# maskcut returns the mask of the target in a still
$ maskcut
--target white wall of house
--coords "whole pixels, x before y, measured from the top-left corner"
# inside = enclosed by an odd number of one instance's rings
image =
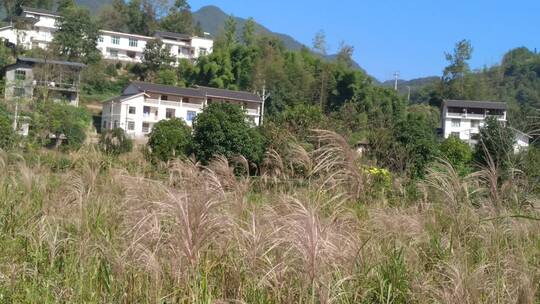
[[[445,105],[442,110],[442,125],[444,138],[447,138],[451,136],[455,136],[464,141],[472,145],[477,143],[475,136],[479,134],[480,130],[484,125],[485,120],[489,116],[485,114],[457,113],[450,113]],[[494,116],[501,122],[506,123],[507,112],[504,111],[503,115]]]
[[[190,126],[192,126],[193,120],[197,115],[203,111],[205,103],[204,99],[188,97],[180,98],[183,101],[172,101],[168,100],[154,99],[143,93],[139,93],[116,101],[108,102],[104,103],[102,113],[102,130],[110,130],[116,127],[121,128],[132,138],[143,138],[149,134],[156,123],[162,120],[173,118],[178,118],[182,119]],[[256,103],[249,103],[249,108],[257,109],[257,113],[253,111],[249,111],[245,107],[248,116],[256,126],[259,122],[260,104]]]
[[[527,150],[529,146],[530,136],[520,131],[517,130],[515,131],[516,135],[516,142],[514,146],[514,149],[515,153],[518,153],[522,151],[526,151]]]

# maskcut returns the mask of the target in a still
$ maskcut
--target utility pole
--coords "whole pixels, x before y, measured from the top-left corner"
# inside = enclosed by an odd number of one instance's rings
[[[394,88],[396,92],[398,89],[398,83],[399,75],[400,75],[399,71],[397,71],[394,73],[395,83]]]
[[[267,100],[270,96],[270,94],[267,95],[266,90],[266,86],[267,85],[263,84],[262,95],[262,103],[260,113],[259,121],[259,125],[262,126],[263,124],[263,119],[265,106],[266,98]]]
[[[408,94],[407,101],[410,102],[411,88],[410,86],[406,86],[408,89]]]

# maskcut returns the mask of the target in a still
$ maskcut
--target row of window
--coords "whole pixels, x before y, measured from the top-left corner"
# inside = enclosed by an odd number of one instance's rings
[[[169,119],[176,117],[176,109],[172,108],[166,108],[166,118]],[[193,121],[197,114],[197,112],[188,110],[187,113],[187,121]],[[143,106],[143,115],[145,116],[149,116],[152,114],[151,107],[147,106]],[[128,109],[128,113],[131,115],[135,115],[137,113],[136,108],[137,107],[130,106]],[[159,109],[155,108],[155,111],[152,113],[157,117],[158,115]]]
[[[179,54],[190,55],[194,55],[195,52],[193,48],[187,47],[180,47],[178,52]],[[128,38],[128,42],[130,47],[138,47],[138,40],[134,38]],[[111,43],[115,45],[120,45],[120,41],[121,37],[117,36],[111,36],[110,39],[111,39]],[[206,48],[200,48],[199,50],[200,56],[206,56],[208,52]],[[105,37],[101,36],[98,39],[99,42],[104,42]],[[118,56],[114,56],[112,57],[116,57]]]
[[[121,37],[117,36],[111,36],[110,39],[111,39],[111,43],[115,45],[119,45]],[[132,47],[137,47],[138,45],[138,40],[134,38],[129,38],[129,46]],[[104,36],[100,36],[98,39],[99,42],[104,42]]]
[[[461,127],[461,120],[459,119],[452,119],[451,122],[451,126],[455,128],[460,127]],[[476,120],[471,120],[471,128],[479,128],[480,126],[480,121]]]

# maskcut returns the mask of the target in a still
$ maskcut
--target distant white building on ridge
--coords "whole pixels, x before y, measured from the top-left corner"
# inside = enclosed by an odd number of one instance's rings
[[[485,124],[486,118],[493,117],[504,125],[507,124],[507,104],[502,102],[484,101],[452,100],[445,100],[442,105],[441,114],[441,121],[443,137],[446,138],[454,136],[468,143],[472,146],[478,144],[480,134],[480,130]],[[518,130],[514,129],[516,143],[514,148],[516,152],[528,148],[530,136]]]
[[[138,63],[142,61],[144,50],[148,41],[158,38],[162,40],[165,45],[170,48],[171,55],[178,60],[183,59],[195,60],[201,56],[209,54],[213,51],[213,40],[205,37],[198,37],[184,34],[165,32],[156,32],[154,37],[132,34],[106,30],[100,30],[101,34],[97,43],[97,47],[104,59],[128,62]],[[46,49],[53,40],[54,34],[58,29],[57,22],[59,18],[62,18],[58,13],[47,10],[22,7],[22,11],[21,15],[15,18],[17,25],[13,24],[0,28],[0,40],[4,40],[13,45],[21,46],[26,49],[41,48]]]

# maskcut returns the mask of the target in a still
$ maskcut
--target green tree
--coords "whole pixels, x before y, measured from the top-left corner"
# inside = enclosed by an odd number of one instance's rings
[[[96,23],[92,20],[91,16],[88,10],[74,6],[68,6],[62,10],[63,18],[59,19],[58,23],[59,28],[55,34],[53,41],[53,49],[57,55],[71,61],[81,61],[85,63],[93,63],[100,60],[100,53],[97,49],[97,41],[99,34],[99,28]]]
[[[4,149],[5,150],[11,148],[15,142],[16,136],[15,132],[13,131],[13,127],[11,119],[9,117],[5,111],[4,112],[2,108],[0,108],[0,149]]]
[[[242,39],[243,43],[247,46],[252,46],[255,42],[255,22],[253,18],[248,18],[244,25],[242,33]]]
[[[181,119],[175,118],[168,120],[163,120],[157,123],[153,128],[149,138],[148,144],[152,158],[156,160],[167,161],[179,157],[189,155],[192,141],[191,128]]]
[[[445,53],[445,57],[449,64],[444,70],[442,80],[443,90],[443,94],[446,98],[463,99],[467,99],[467,82],[470,69],[468,62],[472,57],[473,48],[469,40],[462,40],[457,42],[454,49],[453,54]]]
[[[238,106],[230,104],[220,103],[215,103],[206,107],[202,113],[197,116],[194,123],[193,148],[198,160],[206,163],[215,156],[220,155],[227,157],[238,155],[242,155],[251,162],[255,163],[259,163],[262,159],[264,152],[264,142],[262,137],[256,129],[251,126],[244,111]]]
[[[470,171],[469,166],[472,160],[473,156],[473,152],[470,146],[466,143],[458,138],[459,137],[451,136],[442,142],[439,149],[443,158],[449,161],[456,170],[461,174],[465,174]]]
[[[488,117],[485,121],[485,125],[480,130],[480,138],[475,150],[475,159],[480,163],[484,165],[490,165],[491,160],[496,167],[496,168],[501,169],[503,172],[510,168],[512,163],[512,157],[514,154],[515,134],[513,130],[497,120],[495,117]]]
[[[295,136],[299,141],[307,142],[312,129],[323,129],[326,125],[326,118],[322,110],[317,106],[304,104],[303,102],[295,105],[286,107],[286,109],[271,119],[284,130],[288,131],[288,133]]]
[[[58,147],[62,145],[67,149],[79,149],[86,139],[86,130],[89,126],[92,118],[84,108],[76,107],[66,104],[46,101],[38,104],[36,110],[33,114],[32,134],[41,144],[46,145],[54,144]],[[55,135],[51,138],[50,134]]]
[[[179,33],[192,34],[194,33],[193,23],[193,19],[190,6],[186,0],[176,0],[173,6],[170,8],[169,13],[161,22],[161,28],[167,31]]]
[[[395,141],[402,146],[407,156],[405,165],[407,170],[412,177],[423,177],[424,175],[426,166],[433,160],[437,153],[437,147],[434,130],[425,116],[418,113],[408,113],[406,118],[395,124],[394,131]]]
[[[101,134],[99,145],[103,152],[112,155],[119,155],[125,153],[131,152],[133,147],[133,143],[131,139],[125,134],[124,130],[120,128],[117,128],[112,130],[108,130]]]
[[[177,86],[176,85],[178,84],[178,79],[177,75],[175,71],[171,69],[163,69],[158,71],[156,79],[156,82],[160,84]]]
[[[233,46],[237,43],[237,22],[234,16],[230,15],[226,20],[224,25],[223,40],[223,44],[225,48],[229,48]]]
[[[170,68],[175,61],[175,58],[171,54],[170,47],[164,44],[161,39],[155,39],[147,42],[145,49],[143,53],[143,57],[142,64],[145,70],[152,73],[156,73],[160,70]]]

